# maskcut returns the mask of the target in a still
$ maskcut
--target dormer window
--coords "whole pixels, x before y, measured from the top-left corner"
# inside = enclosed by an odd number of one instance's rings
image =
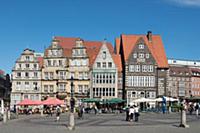
[[[103,59],[106,59],[106,51],[103,51]]]
[[[139,44],[139,49],[144,49],[144,44]]]
[[[139,58],[144,58],[144,54],[142,53],[140,53],[139,56]]]
[[[149,58],[149,54],[147,52],[146,57],[147,58]]]
[[[137,53],[134,53],[133,56],[133,58],[137,58]]]

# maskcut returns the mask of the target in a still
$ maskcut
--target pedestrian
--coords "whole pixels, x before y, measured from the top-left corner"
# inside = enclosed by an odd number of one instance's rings
[[[132,105],[129,110],[129,118],[130,116],[129,120],[132,121],[133,121],[134,109]]]
[[[136,105],[134,108],[135,121],[136,122],[138,122],[140,114],[139,113],[139,107]]]
[[[95,116],[97,114],[98,110],[97,106],[96,105],[94,106]]]
[[[79,119],[83,119],[83,116],[84,108],[82,104],[78,109],[78,117]]]
[[[199,103],[196,103],[195,108],[197,118],[199,114]]]
[[[128,105],[128,107],[126,109],[126,121],[129,121],[129,113],[130,105]]]
[[[60,119],[60,115],[61,111],[59,106],[57,106],[56,109],[56,121],[58,122]]]
[[[190,103],[189,110],[191,116],[194,110],[194,106],[193,103]]]

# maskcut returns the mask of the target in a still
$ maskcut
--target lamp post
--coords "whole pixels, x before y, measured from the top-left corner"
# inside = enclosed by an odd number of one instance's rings
[[[73,78],[72,76],[70,80],[71,82],[70,86],[71,84],[71,91],[70,106],[70,110],[69,123],[69,127],[68,125],[69,130],[74,130],[75,129],[75,125],[74,112],[75,101],[74,96],[74,87]]]

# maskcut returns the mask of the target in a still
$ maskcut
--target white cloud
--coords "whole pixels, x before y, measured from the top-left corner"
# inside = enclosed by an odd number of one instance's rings
[[[200,8],[200,0],[165,0],[167,1],[174,2],[180,5],[191,6],[199,6]]]

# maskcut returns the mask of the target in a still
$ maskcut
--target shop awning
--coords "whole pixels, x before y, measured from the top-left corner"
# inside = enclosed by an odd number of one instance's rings
[[[64,104],[64,100],[60,100],[56,98],[49,98],[46,100],[42,101],[42,105],[63,105]]]
[[[17,105],[21,106],[30,105],[41,105],[41,101],[36,101],[28,99],[24,99],[24,100],[18,103]]]

